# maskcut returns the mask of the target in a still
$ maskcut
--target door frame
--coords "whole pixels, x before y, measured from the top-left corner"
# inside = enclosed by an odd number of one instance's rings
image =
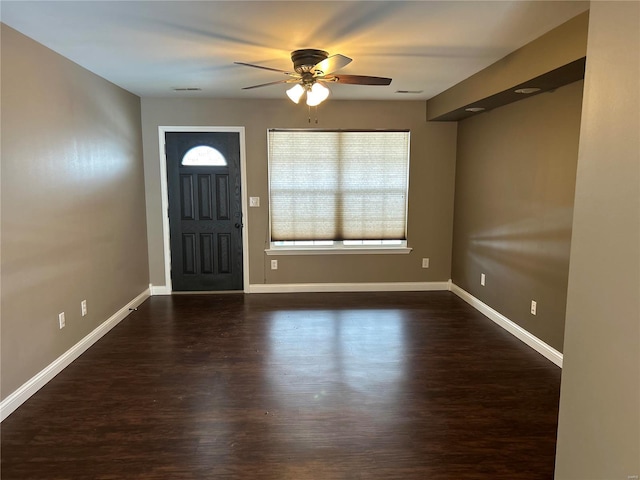
[[[243,279],[243,293],[249,293],[248,217],[248,202],[246,178],[245,131],[245,127],[195,126],[158,126],[160,161],[162,216],[163,244],[165,279],[165,288],[154,287],[151,294],[164,294],[168,295],[172,293],[170,236],[169,223],[168,182],[167,175],[167,162],[165,144],[165,134],[169,132],[184,132],[239,133],[242,219]]]

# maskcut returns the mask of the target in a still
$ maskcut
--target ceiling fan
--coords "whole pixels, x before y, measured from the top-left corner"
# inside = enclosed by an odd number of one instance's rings
[[[234,62],[235,64],[282,73],[292,78],[246,87],[242,89],[253,89],[272,85],[292,83],[296,84],[286,92],[289,98],[297,104],[306,92],[306,103],[310,106],[317,106],[328,97],[330,90],[322,84],[332,82],[357,85],[388,85],[392,82],[391,78],[369,76],[340,74],[336,72],[350,63],[352,59],[340,54],[330,55],[326,51],[314,49],[303,49],[293,51],[291,55],[294,71],[289,71],[241,62]]]

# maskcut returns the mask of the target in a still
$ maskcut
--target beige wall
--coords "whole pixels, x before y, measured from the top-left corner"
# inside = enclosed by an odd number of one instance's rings
[[[245,126],[248,195],[261,197],[261,207],[248,210],[249,255],[251,284],[374,282],[413,282],[446,281],[450,278],[456,124],[426,124],[424,117],[424,102],[327,101],[318,111],[318,124],[309,124],[307,106],[292,104],[283,94],[282,100],[171,99],[142,98],[142,118],[145,164],[150,274],[153,285],[164,285],[164,267],[158,126]],[[408,232],[409,246],[415,249],[408,255],[267,256],[264,252],[268,239],[268,191],[266,133],[268,128],[306,128],[310,126],[324,128],[387,128],[411,130],[411,161]],[[279,268],[276,272],[266,268],[270,259],[279,259]],[[421,269],[421,257],[430,257],[430,269]]]
[[[627,479],[640,474],[640,109],[640,4],[636,2],[592,2],[577,176],[567,306],[564,367],[562,378],[555,480],[592,480]]]
[[[139,98],[94,75],[2,24],[1,115],[2,128],[1,201],[2,213],[1,386],[3,399],[57,358],[148,287],[148,274]],[[66,328],[58,329],[58,312],[66,312]],[[81,318],[80,303],[84,298],[88,303],[88,316]]]
[[[574,191],[583,85],[581,80],[552,92],[541,94],[459,122],[458,137],[452,273],[453,282],[558,350],[562,350]],[[531,300],[537,301],[537,316],[530,315]],[[486,274],[486,286],[480,286],[481,273]]]

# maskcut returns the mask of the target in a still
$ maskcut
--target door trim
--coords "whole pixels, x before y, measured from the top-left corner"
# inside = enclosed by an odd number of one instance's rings
[[[223,127],[213,126],[209,127],[195,126],[158,126],[160,161],[162,216],[163,244],[165,279],[165,288],[155,287],[163,294],[171,294],[172,290],[171,273],[171,256],[170,245],[167,172],[165,144],[165,133],[170,132],[201,132],[224,133],[232,132],[239,133],[241,190],[241,198],[243,226],[242,237],[243,259],[243,291],[249,294],[249,265],[248,234],[249,230],[248,219],[248,203],[246,177],[245,132],[245,127]]]

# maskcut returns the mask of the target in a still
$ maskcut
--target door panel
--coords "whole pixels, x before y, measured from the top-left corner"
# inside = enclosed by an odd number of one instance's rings
[[[200,220],[213,220],[211,181],[211,174],[204,175],[199,173],[198,178],[198,193]]]
[[[194,210],[193,205],[193,193],[192,176],[190,175],[181,174],[180,177],[181,183],[180,181],[181,191],[180,189],[181,197],[181,209],[182,213],[181,218],[183,220],[195,220]]]
[[[214,248],[214,235],[211,233],[200,234],[201,258],[201,272],[204,274],[211,274],[215,273],[214,262],[215,249]],[[227,273],[226,271],[221,273]]]
[[[173,291],[199,291],[242,290],[242,221],[240,179],[240,155],[239,134],[234,132],[167,132],[165,139],[166,143],[171,257],[171,274]],[[227,165],[220,165],[219,160],[214,166],[198,159],[198,165],[183,165],[182,161],[186,153],[198,146],[212,147],[224,157]]]

